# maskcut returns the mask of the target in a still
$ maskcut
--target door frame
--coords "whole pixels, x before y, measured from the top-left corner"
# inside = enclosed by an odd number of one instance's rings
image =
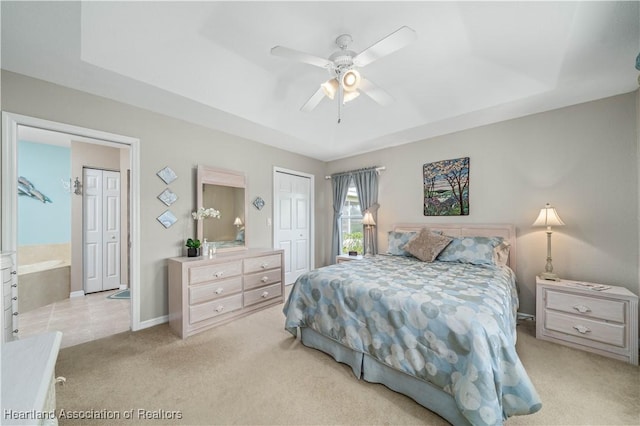
[[[130,220],[130,245],[129,249],[131,277],[129,284],[131,297],[131,331],[141,330],[140,315],[140,213],[140,139],[101,131],[2,111],[2,144],[1,157],[2,171],[1,175],[0,220],[0,250],[17,253],[17,150],[18,126],[23,125],[97,140],[96,144],[102,144],[116,147],[129,146],[129,168],[131,172],[131,196],[128,205]]]
[[[276,178],[276,173],[285,173],[291,175],[302,177],[310,179],[309,222],[310,226],[309,227],[309,245],[308,249],[309,257],[309,270],[315,269],[315,194],[315,175],[276,166],[273,167],[273,182],[272,187],[273,193],[272,197],[273,201],[272,214],[273,220],[272,224],[279,223],[279,217],[276,217],[276,210],[275,206],[277,201]],[[275,224],[272,228],[272,247],[276,249],[277,233]]]

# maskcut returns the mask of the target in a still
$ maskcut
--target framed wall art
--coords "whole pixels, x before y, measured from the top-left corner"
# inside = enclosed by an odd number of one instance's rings
[[[178,196],[174,193],[168,188],[158,195],[158,197],[165,205],[169,206],[175,202],[178,198]]]
[[[446,216],[469,215],[469,156],[460,158],[423,164],[424,205],[424,216]]]
[[[171,211],[167,210],[159,216],[158,215],[157,219],[165,228],[169,228],[170,227],[177,222],[177,218]]]
[[[171,168],[167,166],[157,172],[157,174],[167,185],[174,181],[178,177],[175,173]]]

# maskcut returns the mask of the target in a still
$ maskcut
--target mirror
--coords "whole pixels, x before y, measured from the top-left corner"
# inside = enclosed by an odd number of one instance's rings
[[[217,251],[225,251],[245,249],[247,245],[246,240],[247,217],[246,180],[244,173],[215,168],[199,165],[197,171],[197,207],[212,208],[220,212],[220,218],[205,218],[197,221],[197,237],[203,242],[206,237],[208,243],[214,243]]]

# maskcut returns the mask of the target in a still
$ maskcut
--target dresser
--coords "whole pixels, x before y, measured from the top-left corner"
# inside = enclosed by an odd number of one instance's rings
[[[16,273],[17,269],[14,262],[14,252],[2,252],[0,255],[0,266],[2,278],[2,315],[1,319],[2,323],[2,341],[7,342],[17,338],[18,328],[18,294]]]
[[[219,253],[212,258],[204,257],[181,257],[169,259],[168,263],[169,281],[169,323],[172,330],[179,336],[184,338],[218,325],[225,323],[265,308],[284,302],[284,251],[269,249],[247,249],[249,250]]]
[[[1,403],[3,425],[57,425],[55,389],[55,366],[62,338],[62,332],[50,332],[2,344],[1,364],[2,382]]]
[[[538,277],[536,281],[536,337],[540,339],[550,341],[606,356],[638,365],[638,297],[627,289],[615,286],[600,291],[589,288],[598,284],[577,281],[563,280],[557,282],[545,280]]]

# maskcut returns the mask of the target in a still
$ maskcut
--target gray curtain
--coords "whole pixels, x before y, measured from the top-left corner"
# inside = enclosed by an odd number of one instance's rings
[[[351,174],[336,174],[331,177],[333,192],[333,206],[334,214],[333,223],[332,250],[331,248],[332,259],[331,263],[334,263],[337,256],[341,253],[340,240],[340,221],[342,213],[342,209],[345,203],[351,178]]]
[[[370,168],[353,172],[354,183],[358,194],[361,210],[363,214],[368,210],[372,215],[375,223],[378,224],[377,212],[379,207],[378,200],[378,174],[375,168]],[[371,232],[366,232],[366,226],[364,235],[365,250],[371,246],[372,251],[367,254],[378,254],[377,233],[374,226]],[[370,239],[370,246],[368,244]]]

